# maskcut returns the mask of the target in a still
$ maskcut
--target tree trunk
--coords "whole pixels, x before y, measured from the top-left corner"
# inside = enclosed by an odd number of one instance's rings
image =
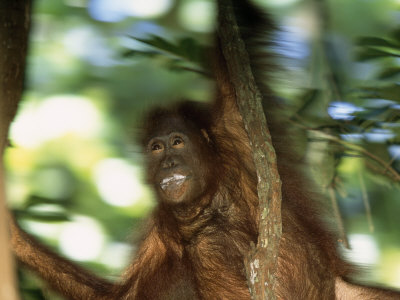
[[[16,289],[13,258],[9,246],[9,241],[7,225],[7,213],[5,203],[6,197],[5,190],[3,166],[3,154],[8,142],[8,132],[10,124],[14,117],[22,94],[28,41],[28,36],[30,25],[31,0],[1,0],[0,3],[0,107],[0,153],[1,157],[0,162],[0,299],[5,299],[14,300],[19,298]]]

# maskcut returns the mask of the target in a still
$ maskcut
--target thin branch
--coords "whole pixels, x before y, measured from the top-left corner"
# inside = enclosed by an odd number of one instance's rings
[[[350,249],[350,247],[346,232],[345,230],[342,216],[340,212],[334,188],[332,186],[328,188],[328,191],[331,202],[332,207],[334,211],[334,215],[337,225],[339,232],[340,240],[338,241],[343,244],[345,248]]]
[[[400,154],[397,154],[393,156],[391,160],[387,163],[388,164],[386,165],[391,167],[395,161],[399,158]],[[384,173],[382,174],[385,174],[387,170],[387,166],[382,172]]]
[[[381,165],[384,169],[385,174],[389,175],[392,179],[393,180],[397,182],[400,182],[400,175],[392,166],[391,168],[390,162],[387,162],[375,155],[371,153],[362,147],[345,141],[335,136],[326,133],[322,131],[313,129],[308,129],[312,131],[317,131],[321,134],[324,139],[340,144],[344,146],[348,149],[356,151],[362,154],[376,162]]]
[[[371,210],[370,206],[369,199],[363,176],[362,176],[361,172],[358,172],[360,185],[362,196],[363,201],[366,213],[368,223],[370,232],[373,233],[374,231],[374,226],[372,218]]]

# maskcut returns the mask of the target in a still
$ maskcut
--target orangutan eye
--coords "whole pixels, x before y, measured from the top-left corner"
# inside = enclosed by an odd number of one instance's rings
[[[180,137],[174,137],[172,143],[172,147],[178,149],[183,148],[184,146],[184,142],[182,138]]]
[[[152,144],[151,147],[151,151],[154,153],[158,153],[162,152],[164,148],[162,144],[157,142],[156,142]]]

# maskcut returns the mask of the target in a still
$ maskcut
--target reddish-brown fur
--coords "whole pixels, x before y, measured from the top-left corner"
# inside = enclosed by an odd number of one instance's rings
[[[226,74],[226,63],[217,46],[214,70],[217,86],[216,101],[207,108],[188,103],[153,112],[147,120],[144,141],[148,138],[149,132],[157,131],[157,122],[167,122],[171,118],[181,118],[199,139],[193,142],[208,145],[207,151],[203,151],[201,163],[208,165],[212,173],[212,180],[201,198],[190,204],[177,206],[170,206],[160,201],[149,222],[148,228],[135,259],[128,268],[121,283],[112,284],[91,274],[44,248],[16,226],[12,226],[13,247],[18,258],[41,276],[56,290],[70,299],[211,299],[250,300],[250,294],[247,286],[243,260],[252,242],[257,241],[258,215],[258,202],[256,186],[256,175],[249,144],[235,100],[235,93]],[[247,37],[247,43],[256,77],[265,97],[267,119],[277,154],[279,170],[282,181],[282,210],[283,232],[279,251],[276,294],[279,299],[334,299],[336,294],[342,299],[358,299],[357,295],[363,295],[362,299],[395,299],[395,295],[376,290],[372,293],[356,293],[350,284],[338,279],[351,274],[351,267],[339,257],[336,247],[336,237],[320,219],[320,210],[315,200],[321,197],[312,190],[312,185],[300,170],[301,160],[293,150],[293,145],[288,143],[287,122],[283,119],[269,89],[262,84],[263,77],[259,73],[266,70],[257,66],[263,64],[264,56],[257,56],[253,51],[259,43],[259,29],[271,29],[271,24],[262,14],[248,5],[247,1],[236,1],[243,18],[240,19],[243,36]]]

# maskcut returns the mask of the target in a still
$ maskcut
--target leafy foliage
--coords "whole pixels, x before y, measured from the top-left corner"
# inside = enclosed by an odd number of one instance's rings
[[[358,42],[358,45],[361,46],[360,50],[358,54],[358,58],[360,61],[364,61],[372,59],[387,57],[400,57],[400,52],[399,48],[400,44],[400,40],[396,40],[396,34],[392,34],[393,38],[392,39],[388,38],[368,37],[361,38]]]
[[[209,75],[205,72],[206,68],[206,58],[207,48],[199,44],[198,41],[190,37],[185,37],[180,39],[175,43],[169,41],[159,36],[151,35],[149,38],[143,39],[132,37],[134,39],[150,47],[148,50],[129,50],[124,53],[124,56],[128,57],[140,55],[150,57],[161,57],[167,60],[166,66],[171,70],[180,71],[191,71],[205,75]]]

